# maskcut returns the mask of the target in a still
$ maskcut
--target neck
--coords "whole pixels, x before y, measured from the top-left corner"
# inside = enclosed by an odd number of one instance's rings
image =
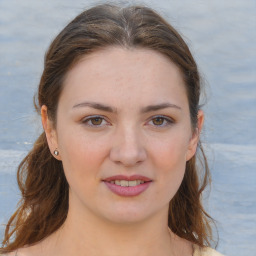
[[[119,221],[114,222],[96,214],[78,204],[73,204],[71,199],[67,218],[63,226],[47,239],[45,248],[45,252],[48,251],[47,255],[64,256],[68,255],[87,256],[121,256],[128,256],[132,255],[147,256],[153,256],[157,255],[164,256],[192,255],[192,244],[174,235],[168,227],[168,205],[164,207],[159,211],[140,221],[131,221],[127,222]]]
[[[175,250],[174,245],[174,236],[168,228],[167,221],[167,213],[165,211],[142,222],[125,224],[115,223],[100,219],[98,219],[93,214],[85,216],[82,221],[71,211],[70,211],[64,224],[63,227],[58,230],[55,235],[56,240],[54,244],[56,251],[53,255],[79,255],[83,256],[87,255],[98,256],[102,255],[107,256],[128,256],[132,255],[149,256],[158,255],[169,256]]]

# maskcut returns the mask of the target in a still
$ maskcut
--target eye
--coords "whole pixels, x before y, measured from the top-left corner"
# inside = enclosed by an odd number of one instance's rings
[[[99,116],[94,116],[92,117],[88,117],[82,120],[82,123],[89,126],[94,127],[101,127],[108,124],[108,123],[103,117]]]
[[[165,120],[163,117],[157,117],[152,120],[154,125],[163,125],[163,124]]]
[[[172,124],[175,122],[172,119],[164,116],[156,116],[152,118],[150,122],[151,123],[152,121],[153,126],[160,127],[164,127]]]

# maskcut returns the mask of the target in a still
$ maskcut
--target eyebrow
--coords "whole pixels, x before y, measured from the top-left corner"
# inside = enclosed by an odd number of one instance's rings
[[[117,113],[117,109],[111,107],[100,103],[90,102],[83,102],[78,104],[77,104],[72,107],[74,108],[85,107],[89,107],[100,110],[113,113]]]
[[[110,106],[99,103],[93,102],[83,102],[73,106],[73,108],[88,107],[104,111],[106,112],[117,113],[117,109]],[[167,108],[174,108],[180,110],[182,108],[174,104],[168,103],[162,103],[160,104],[154,105],[150,105],[145,107],[141,109],[141,113],[145,113],[149,112],[156,111]]]
[[[160,104],[154,105],[150,105],[146,107],[142,108],[141,113],[145,113],[159,110],[167,108],[175,108],[181,110],[181,107],[178,106],[174,104],[168,103],[162,103]]]

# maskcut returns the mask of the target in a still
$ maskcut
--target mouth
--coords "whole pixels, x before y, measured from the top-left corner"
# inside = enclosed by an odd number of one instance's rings
[[[151,182],[151,181],[135,180],[127,181],[129,180],[112,180],[110,181],[104,181],[106,182],[120,186],[125,187],[132,187],[137,186],[141,184],[148,183],[146,182]]]
[[[145,176],[139,175],[126,176],[124,175],[114,175],[116,176],[112,176],[105,179],[102,181],[108,182],[112,184],[115,184],[121,186],[134,186],[142,184],[148,182],[149,182],[153,181],[149,178]]]
[[[136,196],[140,194],[148,188],[152,182],[152,180],[147,177],[138,175],[129,176],[131,177],[120,175],[116,175],[118,176],[114,176],[104,179],[103,181],[110,190],[114,193],[120,196]]]

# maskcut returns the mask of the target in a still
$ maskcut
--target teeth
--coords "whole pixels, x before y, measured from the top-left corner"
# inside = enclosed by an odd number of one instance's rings
[[[137,185],[137,181],[135,179],[134,181],[130,181],[128,182],[129,186],[136,186]]]
[[[126,181],[128,180],[116,180],[114,181],[110,181],[110,183],[125,187],[136,186],[140,184],[146,183],[144,181],[140,180]]]
[[[121,184],[120,185],[124,187],[125,187],[129,186],[129,182],[126,180],[121,180],[120,182]]]
[[[121,185],[121,184],[120,180],[117,180],[113,182],[117,185]]]

